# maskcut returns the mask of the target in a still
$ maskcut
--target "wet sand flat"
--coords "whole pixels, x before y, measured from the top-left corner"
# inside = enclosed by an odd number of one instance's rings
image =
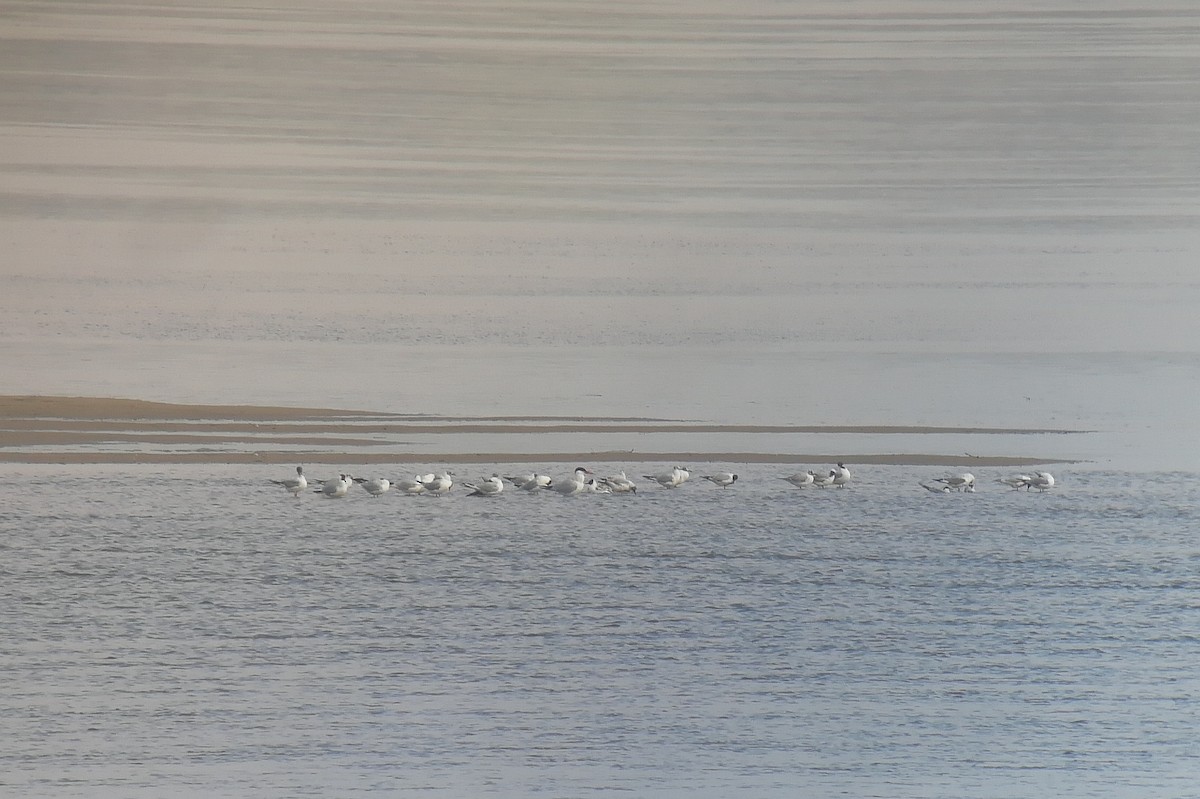
[[[1052,10],[1030,0],[982,2],[803,3],[497,4],[479,2],[290,4],[30,3],[14,4],[0,33],[0,234],[3,238],[0,350],[7,394],[130,397],[210,406],[179,420],[142,405],[137,434],[247,436],[247,441],[33,441],[38,425],[11,424],[8,452],[155,451],[325,450],[339,434],[373,452],[514,451],[798,452],[1021,453],[1151,469],[1195,469],[1200,374],[1196,207],[1198,150],[1192,3]],[[134,435],[99,405],[49,430]],[[1058,427],[1097,430],[1086,438],[1034,437],[1017,430]],[[320,432],[264,429],[285,422],[323,426]],[[357,408],[412,412],[361,417],[334,410]],[[296,408],[328,409],[330,419],[299,420]],[[673,428],[642,436],[654,418]]]
[[[363,411],[238,405],[198,405],[157,402],[119,398],[22,395],[24,396],[0,396],[0,417],[6,424],[14,420],[44,418],[71,420],[94,420],[105,419],[128,420],[182,420],[231,419],[247,421],[262,420],[287,420],[372,415]]]
[[[364,410],[176,404],[114,398],[5,396],[0,397],[0,461],[12,463],[284,463],[299,461],[316,463],[461,462],[661,462],[807,463],[841,460],[846,454],[778,451],[644,451],[624,449],[568,451],[480,451],[472,436],[501,434],[526,435],[535,445],[540,435],[572,433],[593,437],[619,433],[669,433],[684,437],[724,433],[836,433],[867,437],[896,435],[1033,435],[1079,432],[1064,430],[875,425],[833,426],[704,424],[664,420],[542,419],[475,420],[409,416]],[[933,465],[1022,466],[1059,460],[1020,455],[983,457],[965,454],[880,453],[852,457],[858,463]],[[447,444],[441,451],[405,450],[405,434],[433,435]]]

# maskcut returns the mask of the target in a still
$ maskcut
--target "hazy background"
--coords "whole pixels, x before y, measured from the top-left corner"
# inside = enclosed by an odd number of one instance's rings
[[[437,413],[656,416],[729,422],[1012,425],[1100,430],[1078,455],[1140,466],[1194,469],[1200,459],[1200,234],[1196,225],[1200,183],[1200,10],[1191,2],[1122,3],[946,2],[439,2],[120,3],[12,2],[0,10],[0,358],[6,393],[97,394],[175,401],[324,405]]]

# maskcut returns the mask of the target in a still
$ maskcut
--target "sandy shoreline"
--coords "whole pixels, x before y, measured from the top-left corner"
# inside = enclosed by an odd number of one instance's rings
[[[1018,468],[1039,465],[1075,462],[1068,460],[1022,457],[990,457],[912,454],[898,453],[850,456],[843,454],[719,452],[631,452],[627,451],[556,453],[466,453],[374,454],[357,452],[314,451],[278,453],[241,452],[228,453],[182,452],[160,453],[94,453],[82,452],[60,453],[0,453],[0,463],[57,464],[303,464],[429,464],[552,463],[563,464],[586,463],[722,463],[805,464],[841,462],[876,465],[1011,467]]]
[[[522,452],[404,451],[404,441],[363,437],[373,435],[437,434],[471,449],[469,436],[482,434],[611,433],[669,433],[682,435],[720,433],[839,433],[868,435],[915,434],[1024,435],[1080,432],[1063,430],[866,425],[858,426],[724,425],[654,419],[532,418],[454,419],[358,410],[232,405],[186,405],[117,398],[0,396],[0,462],[15,463],[327,463],[490,463],[643,462],[818,463],[842,460],[873,464],[1020,467],[1063,460],[1016,456],[1008,457],[880,452],[868,454],[731,451],[653,451],[609,450],[562,452]],[[291,447],[273,452],[267,447]]]
[[[215,405],[179,404],[120,398],[49,396],[31,395],[0,395],[0,420],[32,419],[43,418],[87,420],[111,419],[124,420],[200,420],[211,419],[262,420],[293,420],[376,415],[365,411],[284,407],[277,406]]]

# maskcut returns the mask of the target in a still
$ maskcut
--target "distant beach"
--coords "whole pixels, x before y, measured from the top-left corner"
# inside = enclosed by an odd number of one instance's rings
[[[646,451],[622,449],[563,451],[482,451],[474,436],[525,435],[533,444],[548,434],[576,434],[603,441],[604,435],[667,433],[684,437],[725,433],[824,434],[835,433],[885,439],[891,435],[1033,435],[1081,432],[1068,430],[867,425],[857,426],[729,425],[641,418],[496,417],[444,417],[344,409],[238,405],[190,405],[115,398],[41,396],[0,396],[0,461],[11,463],[366,463],[442,462],[446,463],[637,462],[823,463],[841,460],[888,465],[924,465],[1014,467],[1067,461],[1023,456],[988,456],[883,452],[867,455],[859,454],[770,451]],[[405,438],[418,435],[447,439],[441,451],[404,447]]]

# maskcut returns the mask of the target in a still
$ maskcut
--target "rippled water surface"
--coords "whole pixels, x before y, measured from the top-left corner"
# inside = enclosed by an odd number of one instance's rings
[[[445,2],[67,3],[34,0],[6,6],[0,34],[0,363],[6,392],[345,408],[430,415],[657,418],[735,424],[975,426],[1090,431],[1063,436],[720,438],[713,451],[908,452],[1088,461],[1053,467],[1062,484],[1046,494],[1013,493],[982,472],[979,494],[932,495],[916,485],[939,471],[857,466],[852,489],[797,491],[766,466],[742,467],[738,485],[570,499],[509,493],[494,500],[284,496],[266,482],[288,468],[6,465],[0,528],[0,796],[10,797],[712,797],[1192,797],[1200,780],[1198,746],[1200,339],[1200,152],[1195,3],[954,2]],[[666,434],[619,445],[683,447]],[[445,443],[421,439],[411,449],[423,458]],[[515,459],[526,440],[490,450]],[[582,436],[546,448],[579,451]]]
[[[643,487],[637,496],[560,497],[509,493],[493,499],[370,497],[357,488],[345,501],[282,495],[266,481],[278,468],[27,466],[12,475],[0,519],[0,619],[6,689],[0,693],[0,794],[25,797],[238,796],[832,796],[947,797],[1191,795],[1200,773],[1195,760],[1200,501],[1195,474],[1059,473],[1060,485],[1046,494],[1012,492],[982,472],[978,494],[932,495],[915,485],[940,471],[859,466],[851,489],[799,490],[780,480],[777,467],[748,467],[728,491],[695,480],[674,491]]]

